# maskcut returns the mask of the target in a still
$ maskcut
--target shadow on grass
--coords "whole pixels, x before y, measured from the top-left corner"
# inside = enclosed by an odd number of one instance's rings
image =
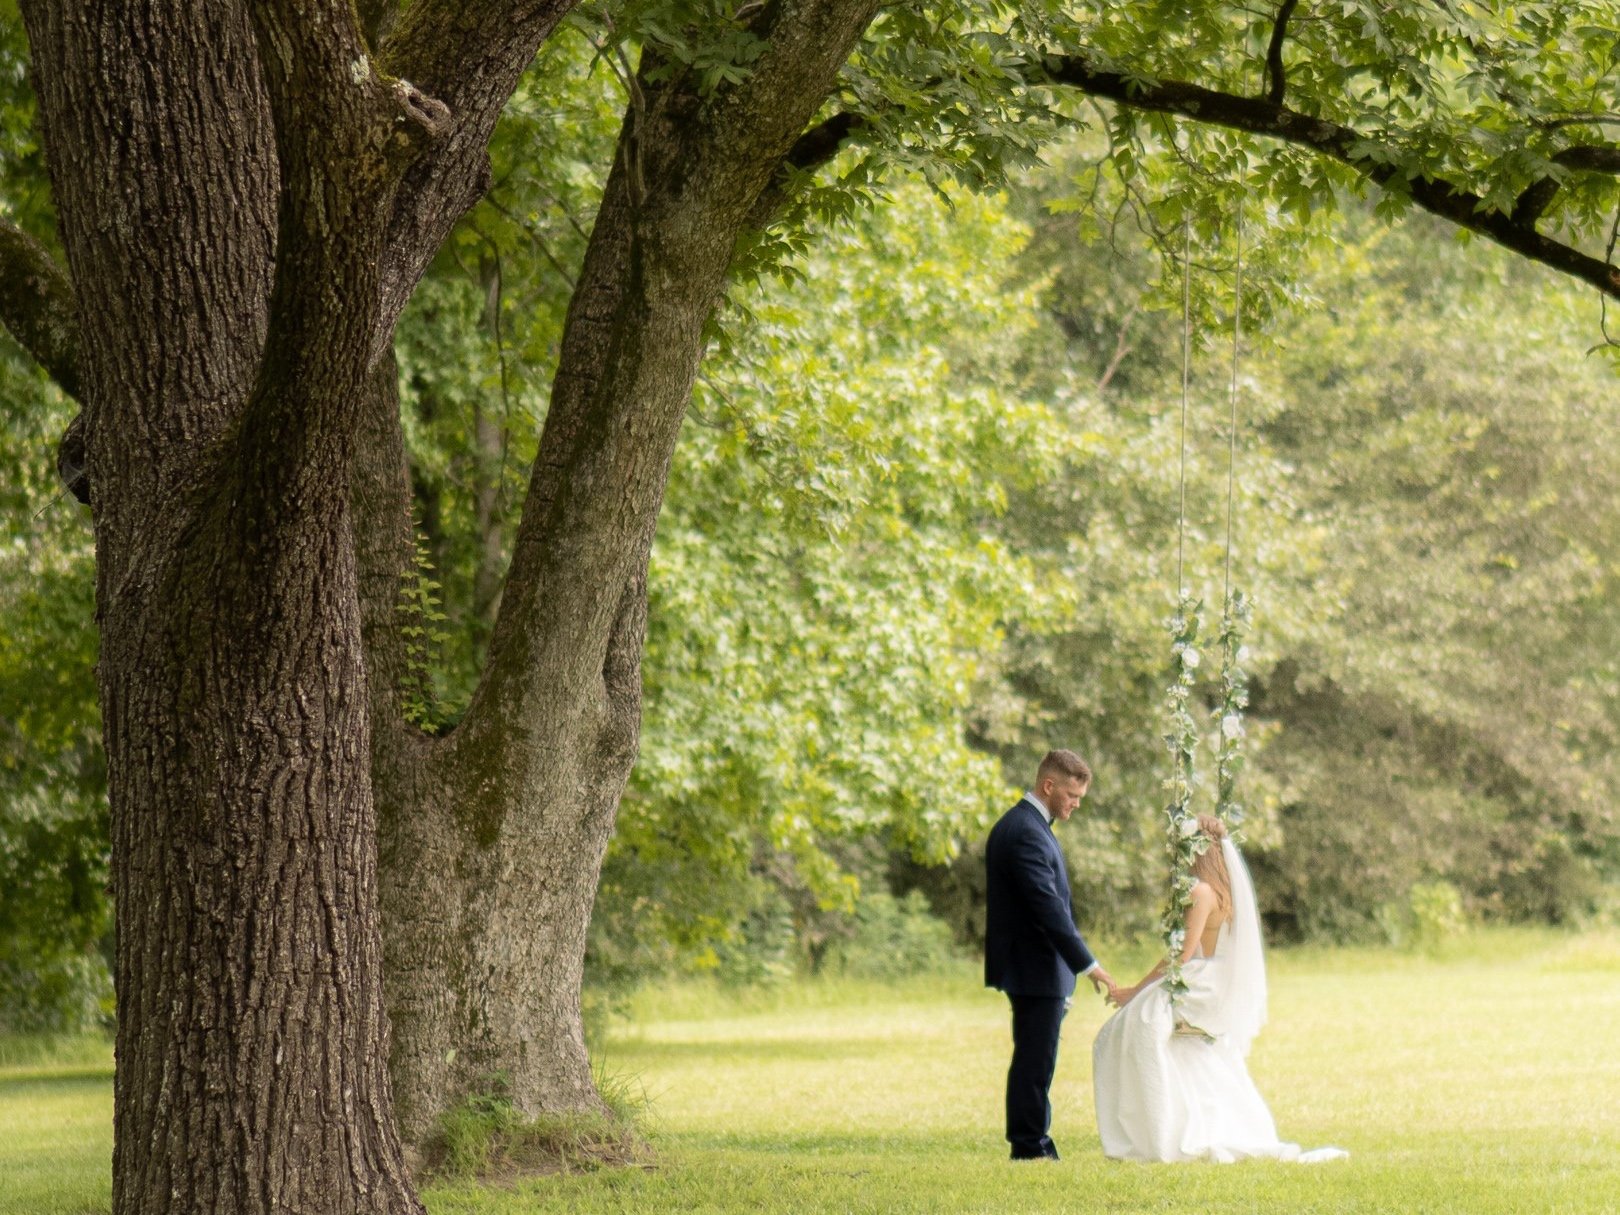
[[[852,1130],[840,1133],[806,1133],[741,1130],[732,1132],[664,1132],[652,1137],[655,1150],[677,1156],[685,1152],[730,1152],[779,1157],[792,1161],[835,1156],[850,1159],[867,1158],[888,1162],[937,1160],[940,1156],[981,1158],[990,1162],[1005,1160],[1009,1152],[1005,1141],[974,1132],[942,1133],[935,1131]],[[1101,1156],[1100,1141],[1093,1135],[1077,1135],[1065,1143],[1065,1151]]]
[[[7,1069],[0,1073],[0,1100],[9,1096],[22,1097],[35,1097],[43,1095],[42,1090],[79,1090],[103,1088],[114,1080],[114,1069],[109,1064],[66,1068],[29,1068]]]
[[[886,1056],[893,1053],[897,1044],[907,1040],[904,1034],[882,1036],[746,1037],[692,1041],[637,1041],[633,1047],[637,1066],[650,1061],[702,1060],[706,1063],[789,1061],[832,1062]]]

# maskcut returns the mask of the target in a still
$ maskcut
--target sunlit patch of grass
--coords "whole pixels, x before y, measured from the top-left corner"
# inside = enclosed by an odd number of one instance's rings
[[[1084,995],[1068,1018],[1053,1096],[1061,1164],[1010,1165],[1001,1139],[1000,1102],[1009,1044],[1006,1000],[978,987],[974,969],[888,987],[832,981],[736,995],[702,983],[644,993],[608,1045],[618,1067],[639,1071],[657,1109],[659,1168],[526,1182],[503,1194],[474,1187],[432,1189],[427,1196],[433,1215],[503,1215],[648,1209],[701,1212],[1253,1212],[1472,1215],[1606,1215],[1620,1208],[1620,1122],[1610,1111],[1620,1098],[1620,1062],[1602,1045],[1620,1036],[1620,988],[1607,964],[1615,935],[1489,931],[1458,938],[1429,953],[1374,948],[1273,952],[1271,1021],[1250,1062],[1284,1135],[1306,1146],[1346,1146],[1351,1160],[1317,1167],[1251,1162],[1228,1167],[1124,1165],[1101,1157],[1091,1109],[1089,1043],[1108,1010]],[[1148,961],[1152,945],[1105,955],[1123,978]]]

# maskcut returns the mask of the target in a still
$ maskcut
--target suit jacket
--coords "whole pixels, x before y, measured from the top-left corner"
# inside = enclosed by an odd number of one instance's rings
[[[1094,959],[1074,923],[1071,894],[1063,854],[1052,831],[1038,807],[1025,798],[999,818],[989,835],[986,852],[987,904],[985,983],[1010,995],[1066,997],[1073,993],[1077,975],[1093,965]]]

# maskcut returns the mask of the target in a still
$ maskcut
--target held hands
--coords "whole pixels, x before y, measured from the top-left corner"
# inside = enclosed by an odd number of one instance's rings
[[[1116,1000],[1117,986],[1109,973],[1103,967],[1099,966],[1088,972],[1086,977],[1090,979],[1095,991],[1104,994],[1106,1000],[1111,1003]]]
[[[1111,989],[1107,997],[1108,1002],[1121,1009],[1132,1000],[1140,991],[1140,985],[1129,987],[1115,987]]]

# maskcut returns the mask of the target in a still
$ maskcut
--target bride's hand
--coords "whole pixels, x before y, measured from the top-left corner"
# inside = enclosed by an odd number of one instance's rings
[[[1109,1002],[1122,1009],[1138,993],[1139,987],[1133,986],[1131,987],[1117,987],[1109,994]]]

